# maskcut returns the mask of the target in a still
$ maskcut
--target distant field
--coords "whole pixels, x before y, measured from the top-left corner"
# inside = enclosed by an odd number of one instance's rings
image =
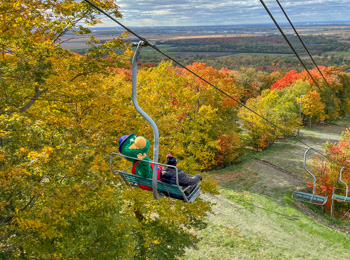
[[[209,27],[189,28],[185,27],[141,28],[136,29],[137,34],[155,43],[161,51],[185,64],[189,64],[195,61],[204,62],[216,68],[226,67],[232,69],[236,69],[245,66],[267,69],[278,69],[284,71],[292,69],[298,69],[300,65],[292,51],[276,28],[272,27],[243,28],[233,27]],[[326,66],[341,66],[344,62],[350,60],[350,26],[298,26],[297,29],[314,58],[318,58],[320,63]],[[89,36],[78,36],[70,34],[64,37],[63,47],[82,54],[86,53],[89,47],[85,42],[89,41]],[[140,62],[157,64],[165,59],[160,53],[148,47],[143,49],[140,58]],[[100,30],[93,30],[92,35],[103,42],[119,36],[122,30],[112,29]],[[309,59],[299,41],[290,28],[283,28],[292,44],[304,61]],[[139,40],[131,34],[126,40],[134,42]],[[274,64],[278,64],[278,68],[269,68]]]
[[[159,52],[150,47],[145,47],[147,48],[143,48],[142,53],[142,55],[153,56],[163,56]],[[176,54],[176,52],[171,52],[167,50],[172,47],[170,46],[172,45],[157,45],[158,48],[162,51],[170,55]]]
[[[135,29],[138,34],[147,39],[153,42],[161,43],[162,41],[192,39],[217,38],[244,37],[258,37],[270,35],[281,35],[275,27],[256,27],[258,28],[233,26],[221,27],[200,27],[196,28],[180,27],[173,26],[175,27],[166,27],[160,28],[156,27],[150,28],[139,28]],[[302,37],[309,35],[314,35],[335,36],[344,41],[350,40],[350,25],[344,25],[338,26],[330,25],[320,26],[300,25],[296,28],[302,35]],[[89,36],[85,35],[78,36],[74,34],[70,33],[63,37],[64,42],[62,46],[71,50],[88,48],[85,42],[89,40]],[[101,40],[109,40],[120,35],[123,30],[120,28],[111,28],[107,29],[92,29],[92,35]],[[287,34],[292,35],[294,34],[290,27],[282,28]],[[130,33],[129,40],[134,41],[138,40]]]
[[[350,57],[350,51],[338,51],[340,52],[334,51],[329,51],[331,52],[326,52],[323,54],[328,55],[334,55],[340,57],[338,56]]]
[[[173,52],[168,50],[172,47],[169,45],[158,45],[158,48],[167,54],[173,56],[186,58],[184,57],[191,57],[196,55],[203,56],[208,56],[220,58],[220,57],[241,56],[252,57],[250,56],[262,57],[266,56],[279,57],[284,57],[293,56],[290,54],[282,54],[260,53],[243,53],[221,52]],[[149,57],[154,56],[163,57],[161,56],[163,55],[151,48],[144,48],[142,52],[143,57],[144,56],[148,56]]]
[[[266,56],[279,57],[283,57],[294,56],[291,54],[282,54],[266,53],[235,53],[237,54],[233,54],[233,56],[239,56],[237,55],[244,56]]]

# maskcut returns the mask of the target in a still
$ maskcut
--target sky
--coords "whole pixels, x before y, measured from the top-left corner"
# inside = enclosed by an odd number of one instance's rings
[[[263,24],[272,23],[271,19],[259,0],[115,0],[123,17],[120,21],[127,26],[141,27],[146,26],[188,26],[211,25]],[[350,0],[278,0],[293,23],[300,22],[319,22],[342,21],[350,21]],[[264,0],[265,3],[279,23],[287,22],[283,14],[275,0]],[[103,23],[98,26],[103,27],[116,26],[116,24],[107,18],[102,18]]]

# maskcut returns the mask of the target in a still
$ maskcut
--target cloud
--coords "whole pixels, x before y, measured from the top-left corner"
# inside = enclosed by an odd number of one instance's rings
[[[248,0],[244,1],[234,0],[222,0],[219,2],[211,0],[178,0],[174,1],[164,0],[117,0],[116,2],[120,7],[120,11],[123,15],[122,22],[129,26],[180,26],[203,25],[219,25],[259,23],[273,23],[259,0]],[[311,22],[318,21],[322,22],[340,20],[349,20],[350,1],[346,0],[292,0],[284,1],[280,1],[288,15],[293,22]],[[264,0],[265,3],[278,21],[284,22],[285,18],[276,1],[274,0]],[[115,24],[104,17],[102,26],[115,26]]]

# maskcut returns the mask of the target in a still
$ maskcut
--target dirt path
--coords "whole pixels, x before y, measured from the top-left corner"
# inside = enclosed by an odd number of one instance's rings
[[[264,180],[263,181],[268,184],[270,183],[274,185],[274,178],[285,179],[292,186],[296,184],[296,182],[300,181],[305,172],[303,164],[304,154],[307,147],[303,143],[304,143],[320,152],[325,152],[322,146],[326,141],[333,143],[338,142],[341,137],[341,133],[346,129],[347,125],[343,123],[336,125],[324,125],[316,127],[301,129],[300,134],[302,143],[297,141],[286,140],[276,143],[276,146],[282,147],[276,152],[271,153],[261,158],[264,161],[272,164],[283,169],[279,172],[278,177],[270,173],[270,169],[274,166],[262,169],[257,165],[251,165],[252,169],[256,169],[261,175]],[[307,162],[317,153],[311,150],[308,154],[308,158]],[[288,175],[293,176],[290,179]],[[288,173],[282,171],[284,170],[288,172]]]

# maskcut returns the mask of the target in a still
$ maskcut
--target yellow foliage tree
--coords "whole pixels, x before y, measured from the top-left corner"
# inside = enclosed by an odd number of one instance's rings
[[[111,259],[115,258],[130,259],[171,259],[183,254],[184,248],[194,246],[198,240],[192,229],[204,228],[204,220],[210,209],[210,204],[199,198],[191,205],[168,198],[157,201],[152,198],[152,193],[126,187],[119,178],[111,174],[109,167],[109,153],[117,148],[119,137],[126,132],[139,131],[141,124],[131,106],[131,78],[128,69],[131,52],[128,44],[124,43],[122,36],[101,44],[97,39],[91,38],[89,52],[83,56],[75,54],[60,47],[62,36],[69,31],[87,35],[91,31],[79,24],[84,20],[90,25],[98,24],[97,12],[83,1],[78,2],[71,0],[61,1],[31,0],[25,1],[13,0],[2,4],[0,14],[1,19],[0,34],[1,91],[0,112],[0,259]],[[117,17],[121,16],[114,1],[102,0],[100,6]],[[121,55],[114,52],[115,48],[122,50]]]
[[[305,96],[303,99],[302,104],[302,113],[310,117],[310,126],[312,122],[312,119],[316,120],[317,122],[321,120],[322,121],[326,119],[327,117],[324,110],[325,109],[325,105],[321,102],[321,98],[319,93],[315,90],[310,90]],[[300,98],[298,98],[298,102],[300,102]]]
[[[283,98],[285,94],[283,90],[264,90],[261,96],[254,99],[249,99],[245,105],[252,110],[243,107],[240,109],[239,116],[242,120],[243,125],[248,143],[258,150],[263,150],[272,144],[273,144],[276,139],[287,134],[291,134],[296,127],[297,122],[296,118],[296,114],[293,108],[294,104]],[[251,110],[255,111],[256,113],[252,112]]]
[[[160,159],[165,163],[165,155],[171,153],[179,159],[179,167],[190,173],[196,170],[201,170],[213,167],[219,163],[228,163],[238,156],[237,150],[242,146],[238,136],[235,115],[236,102],[220,95],[205,83],[184,70],[173,67],[170,62],[163,62],[158,67],[139,71],[139,89],[138,94],[140,106],[154,118],[159,127],[160,135]],[[216,70],[203,64],[196,63],[188,67],[196,72],[201,73],[209,80],[213,80],[215,84],[229,91],[237,98],[239,97],[238,91],[234,84],[233,80],[227,72]],[[142,125],[138,124],[138,129],[144,129],[144,133],[152,139],[153,135],[150,126],[143,121]],[[230,142],[230,149],[225,148],[223,155],[221,141],[223,135],[226,135],[226,143]],[[224,157],[220,161],[217,160],[218,156]]]

